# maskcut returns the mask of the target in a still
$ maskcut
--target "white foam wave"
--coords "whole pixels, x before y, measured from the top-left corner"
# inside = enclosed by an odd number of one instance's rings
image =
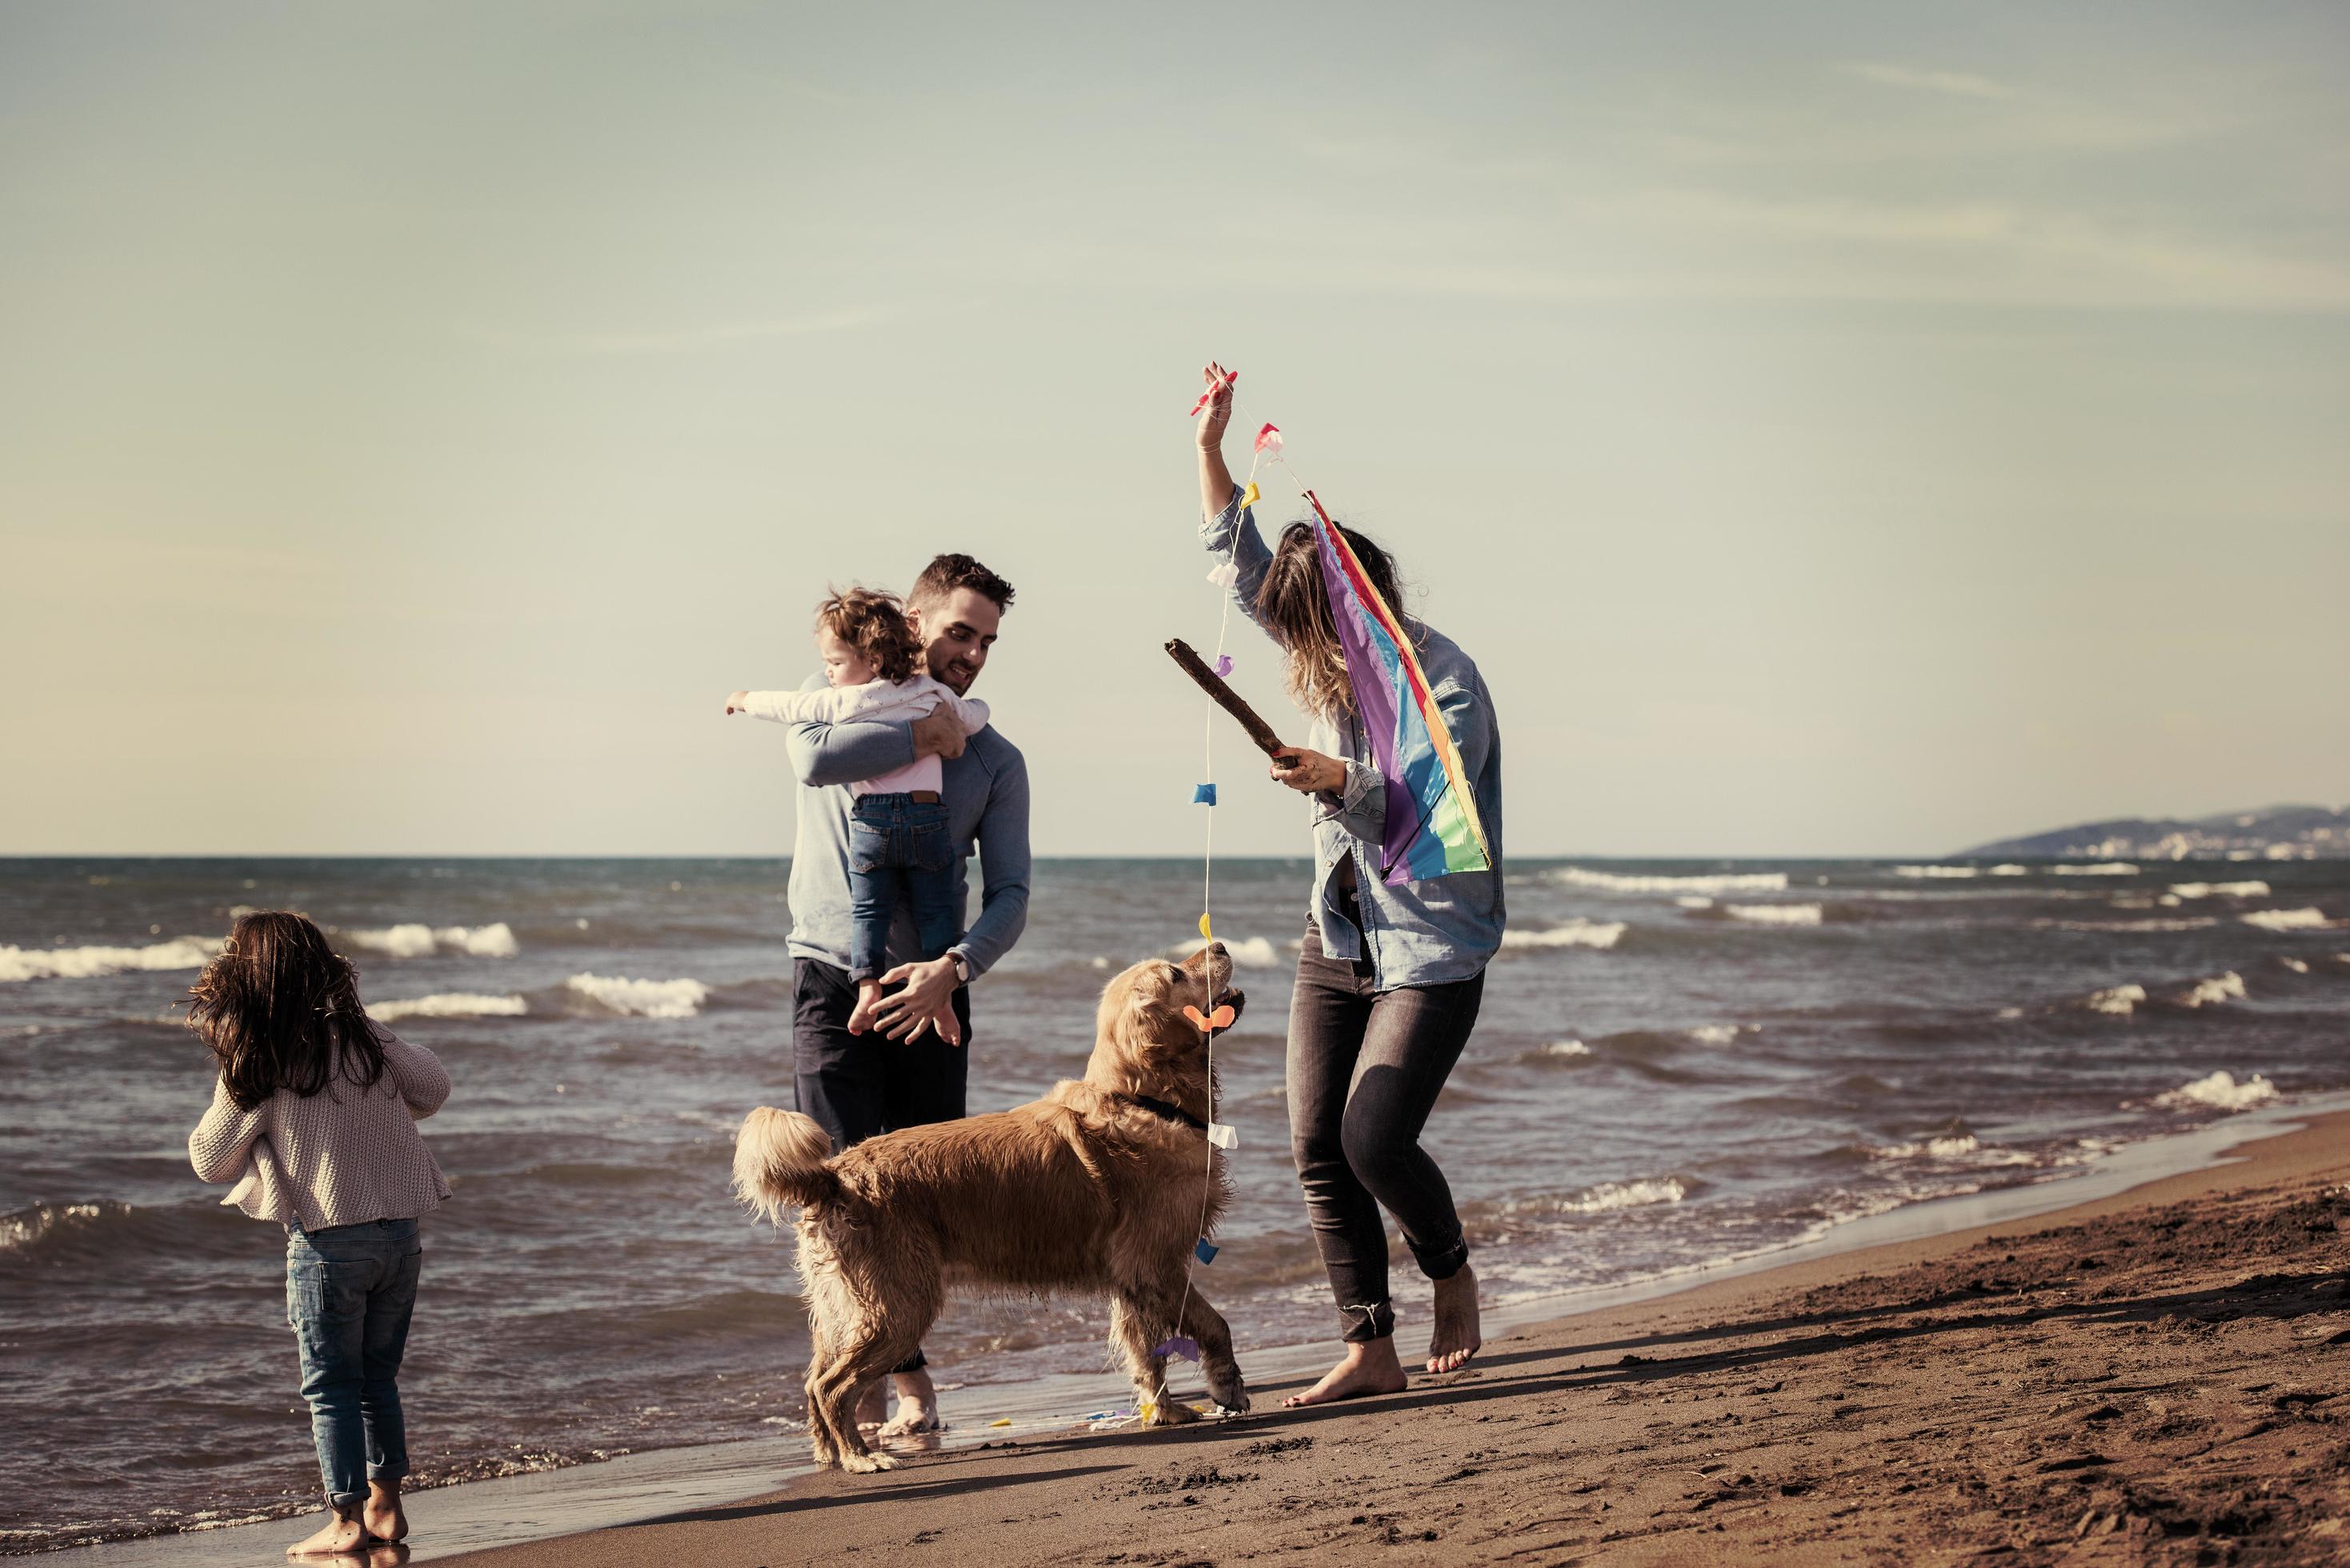
[[[1568,1057],[1588,1056],[1591,1053],[1588,1046],[1577,1038],[1546,1043],[1542,1048],[1543,1054]]]
[[[2279,1091],[2266,1076],[2255,1073],[2240,1084],[2229,1071],[2221,1070],[2157,1096],[2152,1104],[2164,1108],[2186,1108],[2199,1106],[2226,1110],[2241,1110],[2278,1098]]]
[[[2191,1008],[2247,998],[2247,991],[2240,974],[2232,971],[2219,976],[2203,980],[2176,999],[2179,1005]]]
[[[429,927],[421,923],[403,923],[382,929],[354,929],[341,933],[356,947],[401,959],[429,956],[442,948],[483,957],[514,957],[520,951],[510,927],[503,921],[482,927]]]
[[[2207,929],[2218,924],[2217,917],[2178,918],[2150,917],[2137,919],[2110,920],[2079,920],[2043,919],[2033,922],[2035,927],[2083,932],[2178,932]]]
[[[2038,1165],[2036,1157],[2022,1151],[1982,1146],[1975,1135],[1970,1133],[1936,1137],[1874,1147],[1870,1151],[1875,1158],[1888,1159],[1923,1158],[1961,1162],[1975,1166],[2001,1166]]]
[[[526,1015],[528,1007],[523,996],[452,992],[374,1003],[367,1009],[369,1017],[387,1023],[408,1017],[454,1018]]]
[[[1814,904],[1724,905],[1725,912],[1733,919],[1758,924],[1787,926],[1815,926],[1821,923],[1824,906]]]
[[[711,987],[695,979],[660,981],[605,977],[585,972],[573,976],[566,982],[568,989],[593,1001],[616,1013],[656,1019],[681,1019],[695,1016],[711,993]]]
[[[1678,1178],[1638,1179],[1624,1183],[1609,1182],[1599,1183],[1574,1198],[1560,1199],[1555,1206],[1555,1211],[1571,1214],[1590,1215],[1682,1201],[1687,1195],[1687,1188]]]
[[[1675,898],[1676,905],[1683,909],[1702,909],[1712,908],[1715,900],[1711,897],[1700,895],[1681,895]]]
[[[2266,930],[2278,933],[2298,930],[2327,929],[2332,923],[2322,910],[2313,906],[2293,909],[2273,909],[2251,911],[2239,917],[2243,923]]]
[[[2126,1017],[2131,1015],[2135,1005],[2147,1001],[2147,994],[2143,985],[2128,983],[2094,992],[2083,1003],[2090,1011],[2111,1015]]]
[[[1732,1044],[1741,1033],[1757,1032],[1757,1026],[1732,1024],[1700,1025],[1686,1031],[1689,1037],[1700,1044],[1718,1046]]]
[[[2266,881],[2251,880],[2222,883],[2193,882],[2172,884],[2168,891],[2181,899],[2193,899],[2210,897],[2252,898],[2270,896],[2271,887]]]
[[[2282,965],[2294,972],[2305,975],[2310,972],[2310,966],[2306,961],[2297,958],[2283,955],[2278,961]]]
[[[1899,865],[1893,868],[1896,875],[1905,877],[1925,879],[1971,879],[1986,873],[1973,866],[1917,865]]]
[[[159,971],[201,969],[221,950],[219,940],[190,937],[140,948],[90,946],[41,950],[0,945],[0,983],[58,978],[70,979],[93,978],[132,971]]]
[[[1220,938],[1231,961],[1241,967],[1271,968],[1280,967],[1283,961],[1280,951],[1273,941],[1263,937]],[[1205,939],[1196,939],[1168,950],[1168,957],[1183,960],[1197,954],[1206,946]]]
[[[1615,947],[1627,928],[1625,922],[1596,922],[1576,919],[1556,927],[1535,930],[1518,929],[1505,930],[1502,939],[1503,948],[1587,947],[1603,950]]]
[[[2139,867],[2132,864],[2117,862],[2106,862],[2086,865],[2058,865],[2049,867],[2053,874],[2062,876],[2134,876],[2139,874]]]
[[[1789,885],[1784,872],[1737,874],[1731,873],[1677,876],[1617,874],[1568,867],[1553,869],[1549,874],[1555,880],[1572,886],[1621,893],[1717,894],[1733,892],[1782,891]]]

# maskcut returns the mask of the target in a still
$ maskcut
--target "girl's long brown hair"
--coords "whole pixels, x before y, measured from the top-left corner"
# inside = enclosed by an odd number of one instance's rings
[[[1259,619],[1273,630],[1287,653],[1286,681],[1291,695],[1302,709],[1332,721],[1356,713],[1355,697],[1323,576],[1318,544],[1312,523],[1301,519],[1284,530],[1255,601]],[[1417,625],[1404,614],[1392,559],[1368,537],[1341,524],[1338,530],[1390,608],[1417,639]]]
[[[239,1109],[254,1109],[282,1088],[305,1097],[318,1093],[338,1075],[362,1088],[373,1088],[386,1071],[382,1043],[359,1002],[353,966],[330,948],[323,933],[306,917],[290,912],[261,911],[238,918],[222,950],[191,987],[188,1021],[217,1060],[229,1095]]]

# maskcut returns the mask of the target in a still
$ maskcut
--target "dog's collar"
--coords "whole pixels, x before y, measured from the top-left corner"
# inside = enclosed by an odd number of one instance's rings
[[[1149,1096],[1116,1092],[1110,1097],[1132,1104],[1167,1119],[1202,1132],[1207,1131],[1207,1123],[1179,1106]]]

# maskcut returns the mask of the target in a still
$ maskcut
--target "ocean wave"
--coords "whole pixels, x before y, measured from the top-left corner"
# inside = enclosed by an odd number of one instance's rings
[[[1540,1054],[1555,1057],[1586,1057],[1591,1054],[1590,1048],[1580,1040],[1569,1039],[1546,1043],[1540,1049]]]
[[[1682,909],[1707,909],[1713,907],[1715,900],[1711,897],[1700,895],[1681,895],[1675,898],[1675,904]]]
[[[1269,938],[1256,937],[1220,938],[1231,961],[1242,968],[1281,968],[1284,961],[1280,950]],[[1206,945],[1205,939],[1196,939],[1167,950],[1164,956],[1180,961],[1188,959],[1201,951]],[[1096,967],[1108,968],[1107,961],[1100,961]]]
[[[1868,1148],[1871,1158],[1891,1160],[1937,1160],[1981,1167],[2037,1166],[2040,1162],[2037,1157],[2023,1151],[1983,1145],[1972,1132],[1957,1132]]]
[[[1504,1212],[1552,1212],[1576,1215],[1594,1215],[1632,1209],[1682,1202],[1691,1189],[1690,1183],[1676,1176],[1619,1182],[1601,1182],[1567,1198],[1516,1200],[1504,1205]]]
[[[2118,862],[2106,862],[2087,865],[2058,865],[2048,867],[2052,874],[2061,876],[2134,876],[2139,874],[2140,867],[2133,864]]]
[[[95,978],[125,972],[200,970],[220,950],[221,943],[213,940],[186,937],[141,948],[91,946],[42,950],[0,945],[0,983],[58,978],[68,979]]]
[[[2051,929],[2079,932],[2133,933],[2179,932],[2208,929],[2218,924],[2217,917],[2169,918],[2150,917],[2137,919],[2095,920],[2037,919],[2031,923],[2037,929]]]
[[[711,988],[698,980],[684,978],[663,981],[606,977],[583,972],[567,979],[567,988],[615,1013],[655,1019],[682,1019],[695,1016],[711,994]]]
[[[2310,965],[2304,961],[2292,956],[2279,956],[2277,961],[2280,965],[2296,973],[2306,975],[2310,972]]]
[[[1823,906],[1815,903],[1801,904],[1724,905],[1724,912],[1732,919],[1757,924],[1785,926],[1816,926],[1822,922]]]
[[[2280,1093],[2266,1076],[2256,1073],[2241,1082],[2224,1069],[2156,1096],[2152,1103],[2157,1107],[2179,1109],[2201,1106],[2232,1111],[2249,1108],[2277,1098]]]
[[[2270,896],[2271,888],[2267,882],[2253,880],[2222,883],[2189,882],[2170,885],[2169,892],[2180,899],[2195,899],[2210,897],[2251,898]]]
[[[2244,923],[2274,933],[2330,929],[2332,923],[2319,908],[2306,907],[2302,909],[2257,910],[2242,914],[2238,918]]]
[[[1983,876],[2006,877],[2028,875],[2029,868],[2021,865],[1999,864],[1986,868],[1972,866],[1912,865],[1897,866],[1893,868],[1897,876],[1920,879],[1970,879]]]
[[[1701,1044],[1718,1047],[1732,1044],[1741,1033],[1760,1033],[1759,1024],[1704,1024],[1685,1031],[1690,1038]]]
[[[127,1216],[131,1211],[129,1203],[104,1201],[38,1204],[0,1215],[0,1253],[12,1252],[36,1246],[53,1235],[70,1230],[95,1228],[111,1216]]]
[[[1627,929],[1625,922],[1596,922],[1577,918],[1559,926],[1536,930],[1505,929],[1502,940],[1503,948],[1586,947],[1601,950],[1613,949]]]
[[[2247,1000],[2247,991],[2240,974],[2231,971],[2219,976],[2202,980],[2175,999],[2178,1005],[2192,1009],[2233,1000]]]
[[[471,1018],[491,1016],[523,1016],[529,1011],[524,996],[453,992],[431,994],[418,998],[383,1002],[367,1007],[369,1017],[385,1023],[410,1017],[445,1018]]]
[[[2147,1001],[2147,993],[2143,986],[2136,983],[2126,984],[2094,992],[2083,1003],[2087,1010],[2114,1016],[2130,1017],[2136,1005]]]
[[[1548,872],[1551,878],[1565,885],[1621,893],[1716,894],[1732,892],[1783,891],[1789,884],[1784,872],[1740,874],[1729,873],[1679,876],[1615,874],[1566,866]]]
[[[401,959],[424,957],[444,949],[481,957],[514,957],[520,950],[508,923],[503,921],[473,929],[460,926],[430,927],[421,923],[405,923],[381,929],[363,929],[338,932],[356,947]]]

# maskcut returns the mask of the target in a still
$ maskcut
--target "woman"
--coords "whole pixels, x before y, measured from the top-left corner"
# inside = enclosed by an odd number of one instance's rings
[[[1287,1087],[1294,1154],[1320,1252],[1339,1309],[1345,1355],[1325,1377],[1284,1404],[1308,1405],[1404,1388],[1408,1379],[1395,1350],[1382,1206],[1396,1218],[1422,1272],[1434,1282],[1434,1325],[1426,1366],[1433,1374],[1461,1367],[1480,1346],[1477,1286],[1461,1223],[1441,1170],[1419,1145],[1419,1135],[1477,1018],[1485,970],[1503,929],[1499,742],[1490,699],[1474,662],[1448,638],[1406,617],[1430,688],[1458,744],[1493,863],[1490,869],[1390,885],[1381,876],[1387,784],[1359,722],[1310,523],[1293,523],[1269,551],[1221,454],[1232,402],[1229,376],[1214,364],[1205,369],[1210,394],[1197,429],[1206,548],[1238,572],[1231,588],[1240,607],[1284,649],[1289,691],[1313,721],[1312,748],[1284,748],[1271,777],[1310,799],[1317,869],[1288,1029]],[[1379,548],[1350,529],[1342,531],[1379,593],[1402,616],[1391,563]]]

